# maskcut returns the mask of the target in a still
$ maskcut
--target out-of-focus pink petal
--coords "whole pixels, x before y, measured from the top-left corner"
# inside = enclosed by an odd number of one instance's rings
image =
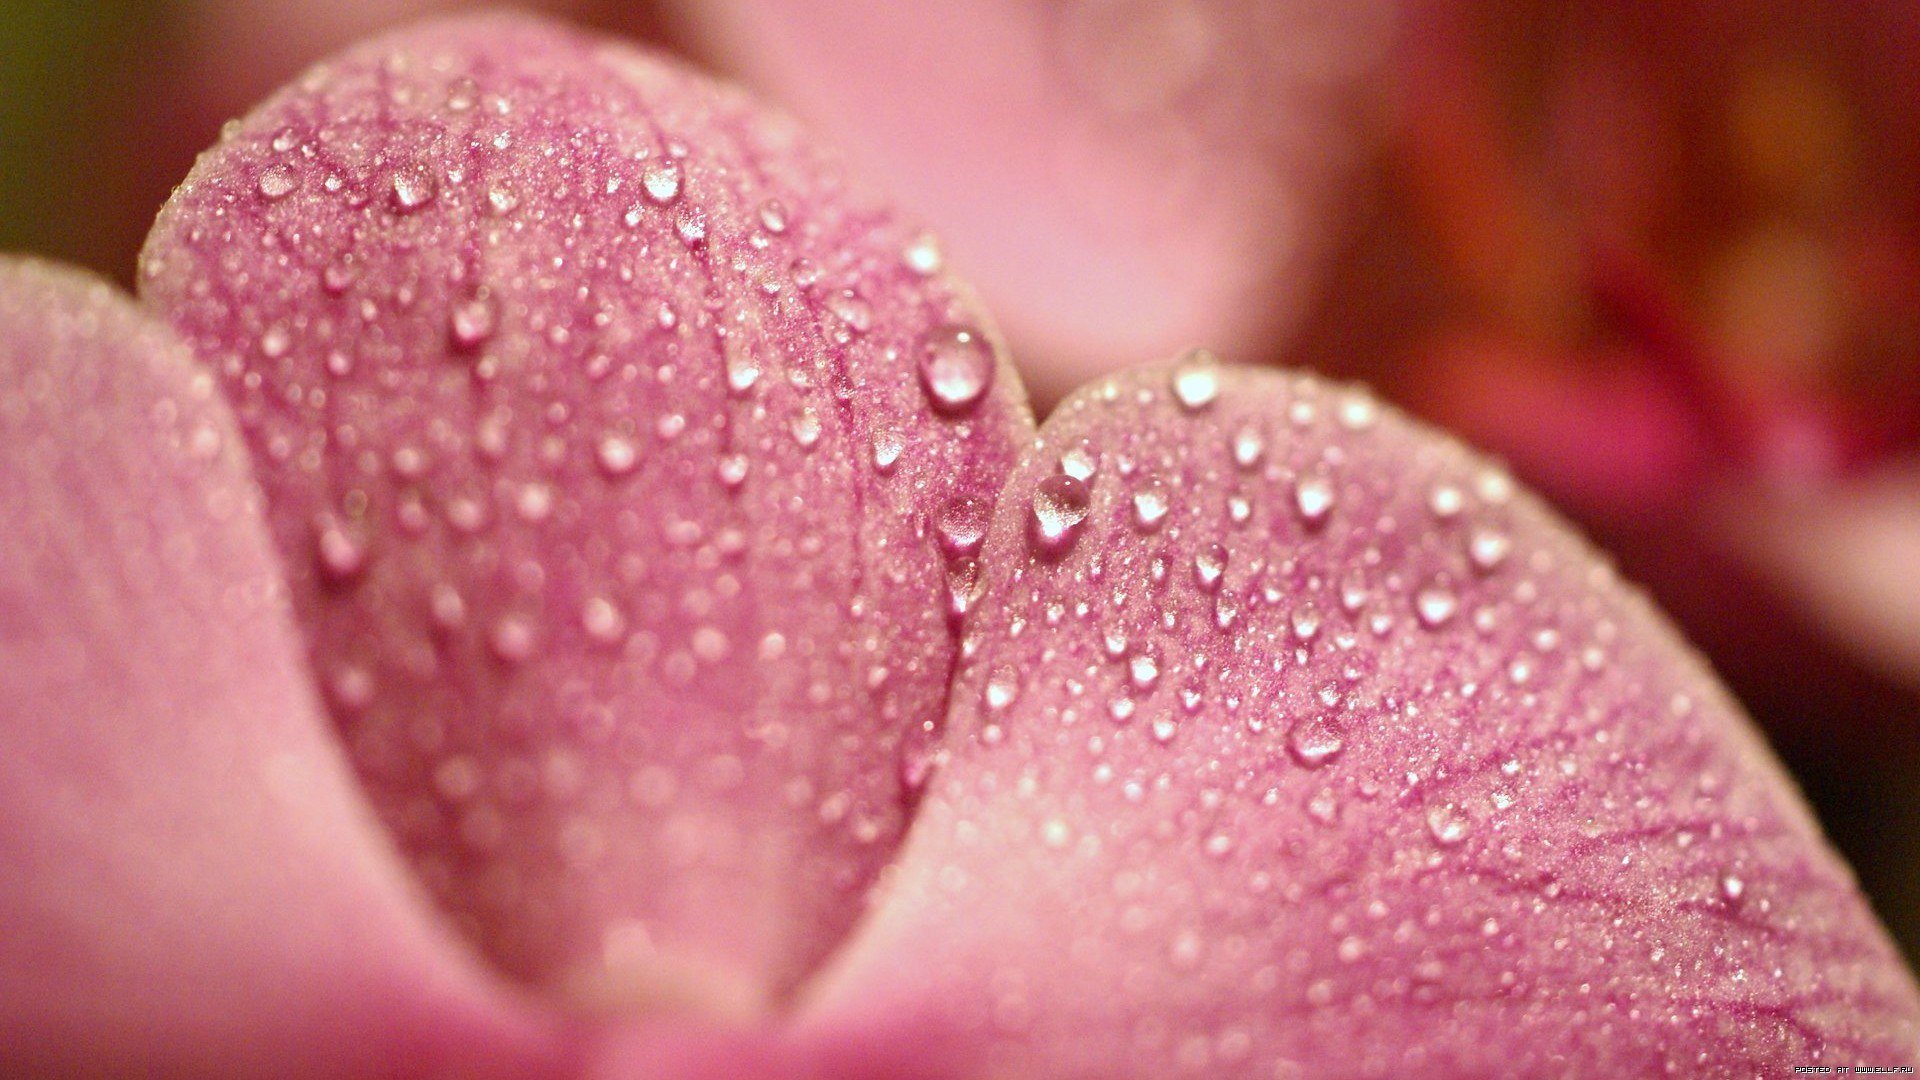
[[[987,578],[952,699],[951,760],[932,788],[875,913],[808,997],[809,1021],[833,1031],[905,1016],[976,1045],[971,1074],[1017,1077],[1532,1076],[1745,1075],[1805,1065],[1912,1061],[1920,1047],[1920,1003],[1909,975],[1779,766],[1695,654],[1595,554],[1501,472],[1353,390],[1191,359],[1094,385],[1054,414],[1002,500],[986,545]]]
[[[430,25],[348,52],[266,103],[204,158],[161,216],[143,264],[144,294],[224,377],[259,465],[313,654],[361,775],[420,872],[505,968],[592,1005],[695,998],[709,1008],[750,1010],[794,984],[856,917],[866,885],[894,851],[953,663],[947,561],[972,555],[993,497],[1032,432],[1020,385],[977,306],[920,258],[916,230],[850,187],[793,127],[670,62],[528,19],[489,16]]]
[[[1005,325],[1037,395],[1054,398],[1089,376],[1160,357],[1202,339],[1266,355],[1273,336],[1296,321],[1338,208],[1338,189],[1358,143],[1351,114],[1388,35],[1392,3],[1294,0],[1279,4],[1218,0],[1173,4],[1124,0],[1063,4],[1008,0],[958,6],[834,2],[690,5],[686,16],[724,61],[770,89],[850,150],[867,170],[941,230],[956,266],[978,284]]]
[[[1777,574],[1780,581],[1827,630],[1891,675],[1909,685],[1920,684],[1920,542],[1920,465],[1889,464],[1866,476],[1817,491],[1758,494],[1733,502],[1725,524],[1759,563]]]
[[[358,792],[310,688],[285,593],[236,433],[215,385],[176,338],[106,286],[70,272],[15,261],[0,264],[0,520],[0,852],[0,1071],[10,1076],[545,1076],[554,1064],[551,1036],[468,957],[416,890]]]

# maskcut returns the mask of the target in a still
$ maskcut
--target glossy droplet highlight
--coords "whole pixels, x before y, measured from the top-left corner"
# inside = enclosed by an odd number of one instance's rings
[[[1216,355],[1205,349],[1194,349],[1183,355],[1173,371],[1171,380],[1174,396],[1188,410],[1198,410],[1212,403],[1217,398],[1220,388],[1219,361]]]
[[[925,339],[919,369],[924,389],[936,410],[949,415],[966,412],[976,405],[986,393],[994,377],[995,357],[992,349],[980,331],[970,326],[948,325],[933,330]]]
[[[1035,539],[1043,551],[1056,553],[1065,551],[1074,541],[1090,509],[1090,492],[1085,482],[1069,475],[1056,474],[1042,481],[1035,489],[1032,499],[1032,510]]]

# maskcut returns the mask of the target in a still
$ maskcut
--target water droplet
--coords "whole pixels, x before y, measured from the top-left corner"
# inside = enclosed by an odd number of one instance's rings
[[[1219,361],[1216,355],[1206,349],[1193,349],[1184,354],[1175,365],[1171,378],[1173,391],[1178,401],[1189,410],[1198,410],[1210,404],[1217,398],[1220,388]]]
[[[1134,686],[1143,691],[1150,690],[1159,678],[1159,669],[1156,658],[1149,654],[1143,653],[1133,656],[1129,662],[1129,671],[1131,680]]]
[[[657,205],[667,205],[679,197],[681,189],[681,173],[677,162],[659,161],[648,166],[643,170],[642,183],[648,199]]]
[[[1448,803],[1429,808],[1426,818],[1429,832],[1435,842],[1442,846],[1453,846],[1465,839],[1468,831],[1468,821],[1460,813],[1454,804]]]
[[[762,225],[770,234],[783,234],[788,226],[788,212],[783,203],[776,199],[770,199],[763,203],[759,210],[759,218]]]
[[[1090,492],[1085,482],[1065,474],[1054,474],[1036,485],[1032,499],[1035,538],[1043,550],[1058,553],[1071,547],[1090,508]]]
[[[1419,622],[1428,629],[1437,628],[1448,622],[1456,613],[1458,608],[1458,597],[1443,584],[1435,583],[1422,588],[1415,596],[1415,609]]]
[[[316,549],[321,570],[331,581],[344,582],[353,579],[365,568],[366,552],[364,544],[356,538],[338,521],[327,515],[316,524]]]
[[[600,441],[597,451],[597,458],[602,469],[610,476],[622,476],[632,471],[638,462],[638,451],[636,445],[631,439],[617,435],[609,435]]]
[[[872,439],[872,460],[876,470],[884,474],[890,472],[903,452],[904,443],[899,433],[888,429],[874,432]]]
[[[1211,543],[1195,554],[1193,563],[1196,579],[1203,590],[1210,592],[1216,590],[1219,586],[1230,557],[1228,550],[1221,543]]]
[[[1430,510],[1437,519],[1448,520],[1459,515],[1465,506],[1465,496],[1459,487],[1449,484],[1441,484],[1431,490],[1428,502]]]
[[[1304,522],[1310,526],[1319,526],[1327,520],[1335,504],[1336,492],[1330,479],[1321,475],[1300,477],[1294,484],[1294,500],[1296,509]]]
[[[257,185],[259,193],[269,201],[276,201],[292,193],[298,186],[298,179],[295,173],[283,166],[276,165],[268,168],[261,173]]]
[[[1298,721],[1289,732],[1288,747],[1290,753],[1298,763],[1307,768],[1316,768],[1332,762],[1344,748],[1344,739],[1339,729],[1319,716]]]
[[[984,396],[995,375],[995,358],[992,348],[979,330],[964,325],[948,325],[935,328],[924,340],[919,370],[923,385],[936,410],[949,415],[967,412]]]
[[[1018,695],[1018,685],[1016,673],[1009,667],[1001,667],[994,671],[986,684],[983,694],[983,702],[989,711],[1000,711],[1011,705]]]
[[[506,616],[496,623],[489,637],[489,644],[497,658],[508,663],[520,663],[530,658],[534,651],[534,637],[532,625],[524,618],[519,616]]]
[[[617,607],[609,600],[603,597],[592,597],[583,605],[581,619],[583,629],[592,640],[604,644],[618,643],[624,632],[625,620]]]
[[[1060,472],[1082,481],[1091,480],[1097,470],[1097,460],[1091,448],[1080,444],[1062,453],[1059,460]]]
[[[454,307],[449,316],[450,335],[456,347],[463,350],[472,350],[487,341],[495,333],[497,320],[496,306],[489,297],[482,295]]]
[[[1358,389],[1350,391],[1343,399],[1338,413],[1341,424],[1349,430],[1357,431],[1369,428],[1376,422],[1379,410],[1377,404],[1367,392]]]
[[[819,416],[810,406],[795,415],[791,423],[791,431],[796,443],[804,449],[810,449],[818,443],[822,433],[822,426]]]
[[[1167,485],[1156,477],[1147,477],[1132,497],[1134,519],[1140,528],[1147,531],[1155,530],[1160,526],[1170,509],[1169,492]]]
[[[991,509],[990,504],[984,499],[963,494],[952,499],[943,511],[937,525],[943,547],[950,556],[970,555],[979,549],[984,539]]]
[[[1741,877],[1731,874],[1726,874],[1720,880],[1720,886],[1721,894],[1728,903],[1738,903],[1742,898],[1746,890],[1746,884]]]
[[[1240,429],[1234,437],[1232,444],[1232,453],[1236,464],[1243,468],[1250,468],[1259,461],[1265,450],[1265,442],[1261,433],[1256,427],[1248,426]]]
[[[749,473],[750,461],[746,454],[740,453],[731,453],[720,456],[716,466],[716,476],[723,485],[729,488],[737,488],[743,484]]]
[[[943,255],[937,238],[931,232],[922,232],[907,246],[903,253],[903,260],[910,270],[922,276],[930,276],[940,271],[944,264]]]
[[[1469,559],[1475,569],[1483,573],[1489,573],[1495,570],[1506,560],[1511,550],[1511,540],[1505,533],[1490,526],[1482,526],[1474,529],[1469,536],[1468,545]]]
[[[412,212],[425,206],[437,196],[437,185],[431,173],[423,167],[411,166],[396,171],[391,178],[391,188],[395,208],[404,213]]]
[[[1303,642],[1310,641],[1317,635],[1322,623],[1322,617],[1317,607],[1311,602],[1305,602],[1293,610],[1290,616],[1291,627],[1296,637]]]
[[[675,231],[688,246],[697,246],[705,240],[707,233],[707,218],[704,210],[696,207],[682,207],[675,216]]]
[[[1154,720],[1151,726],[1151,733],[1154,740],[1164,745],[1171,742],[1178,735],[1178,724],[1168,717]]]

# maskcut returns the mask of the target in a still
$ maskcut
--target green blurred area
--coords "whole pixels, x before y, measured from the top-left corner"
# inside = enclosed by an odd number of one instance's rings
[[[166,6],[137,0],[7,0],[0,4],[0,142],[0,250],[28,252],[85,264],[125,280],[132,267],[118,265],[139,239],[129,231],[144,226],[132,200],[155,197],[150,185],[141,182],[142,172],[110,157],[126,133],[147,73],[154,69],[154,47],[171,39]],[[164,108],[152,122],[165,122]]]

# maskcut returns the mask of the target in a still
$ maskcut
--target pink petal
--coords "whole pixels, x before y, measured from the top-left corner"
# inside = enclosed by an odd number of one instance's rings
[[[980,283],[1043,400],[1058,397],[1086,377],[1162,356],[1202,338],[1242,351],[1266,349],[1300,317],[1358,140],[1354,112],[1388,35],[1391,0],[1254,2],[1223,0],[1173,5],[1130,0],[1062,5],[1020,0],[948,5],[833,2],[692,4],[686,14],[721,56],[846,146],[867,172],[941,229],[956,267]]]
[[[0,812],[0,1072],[10,1076],[541,1076],[554,1065],[551,1035],[487,978],[432,916],[360,798],[310,691],[278,571],[230,416],[178,340],[105,285],[39,264],[0,262],[0,496]]]
[[[1893,461],[1862,477],[1814,490],[1752,493],[1727,508],[1725,525],[1761,566],[1766,567],[1824,628],[1880,670],[1910,686],[1920,686],[1920,560],[1920,461]]]
[[[695,999],[706,1008],[749,1012],[789,987],[840,938],[903,831],[919,755],[944,702],[953,657],[945,550],[970,553],[991,500],[1031,430],[1020,387],[979,311],[950,279],[911,266],[915,230],[849,187],[797,131],[733,93],[659,58],[520,17],[486,17],[433,24],[367,45],[311,73],[246,119],[203,160],[160,217],[144,263],[145,295],[222,374],[260,466],[296,603],[356,765],[420,873],[502,966],[592,1006]]]
[[[1546,510],[1481,459],[1348,389],[1191,359],[1098,384],[1062,406],[1011,483],[986,543],[987,578],[952,701],[952,759],[931,790],[876,913],[808,996],[810,1022],[827,1031],[916,1018],[916,1030],[974,1043],[969,1075],[1060,1077],[1785,1075],[1791,1065],[1912,1062],[1920,1048],[1920,997],[1846,871],[1736,704],[1656,612]]]

